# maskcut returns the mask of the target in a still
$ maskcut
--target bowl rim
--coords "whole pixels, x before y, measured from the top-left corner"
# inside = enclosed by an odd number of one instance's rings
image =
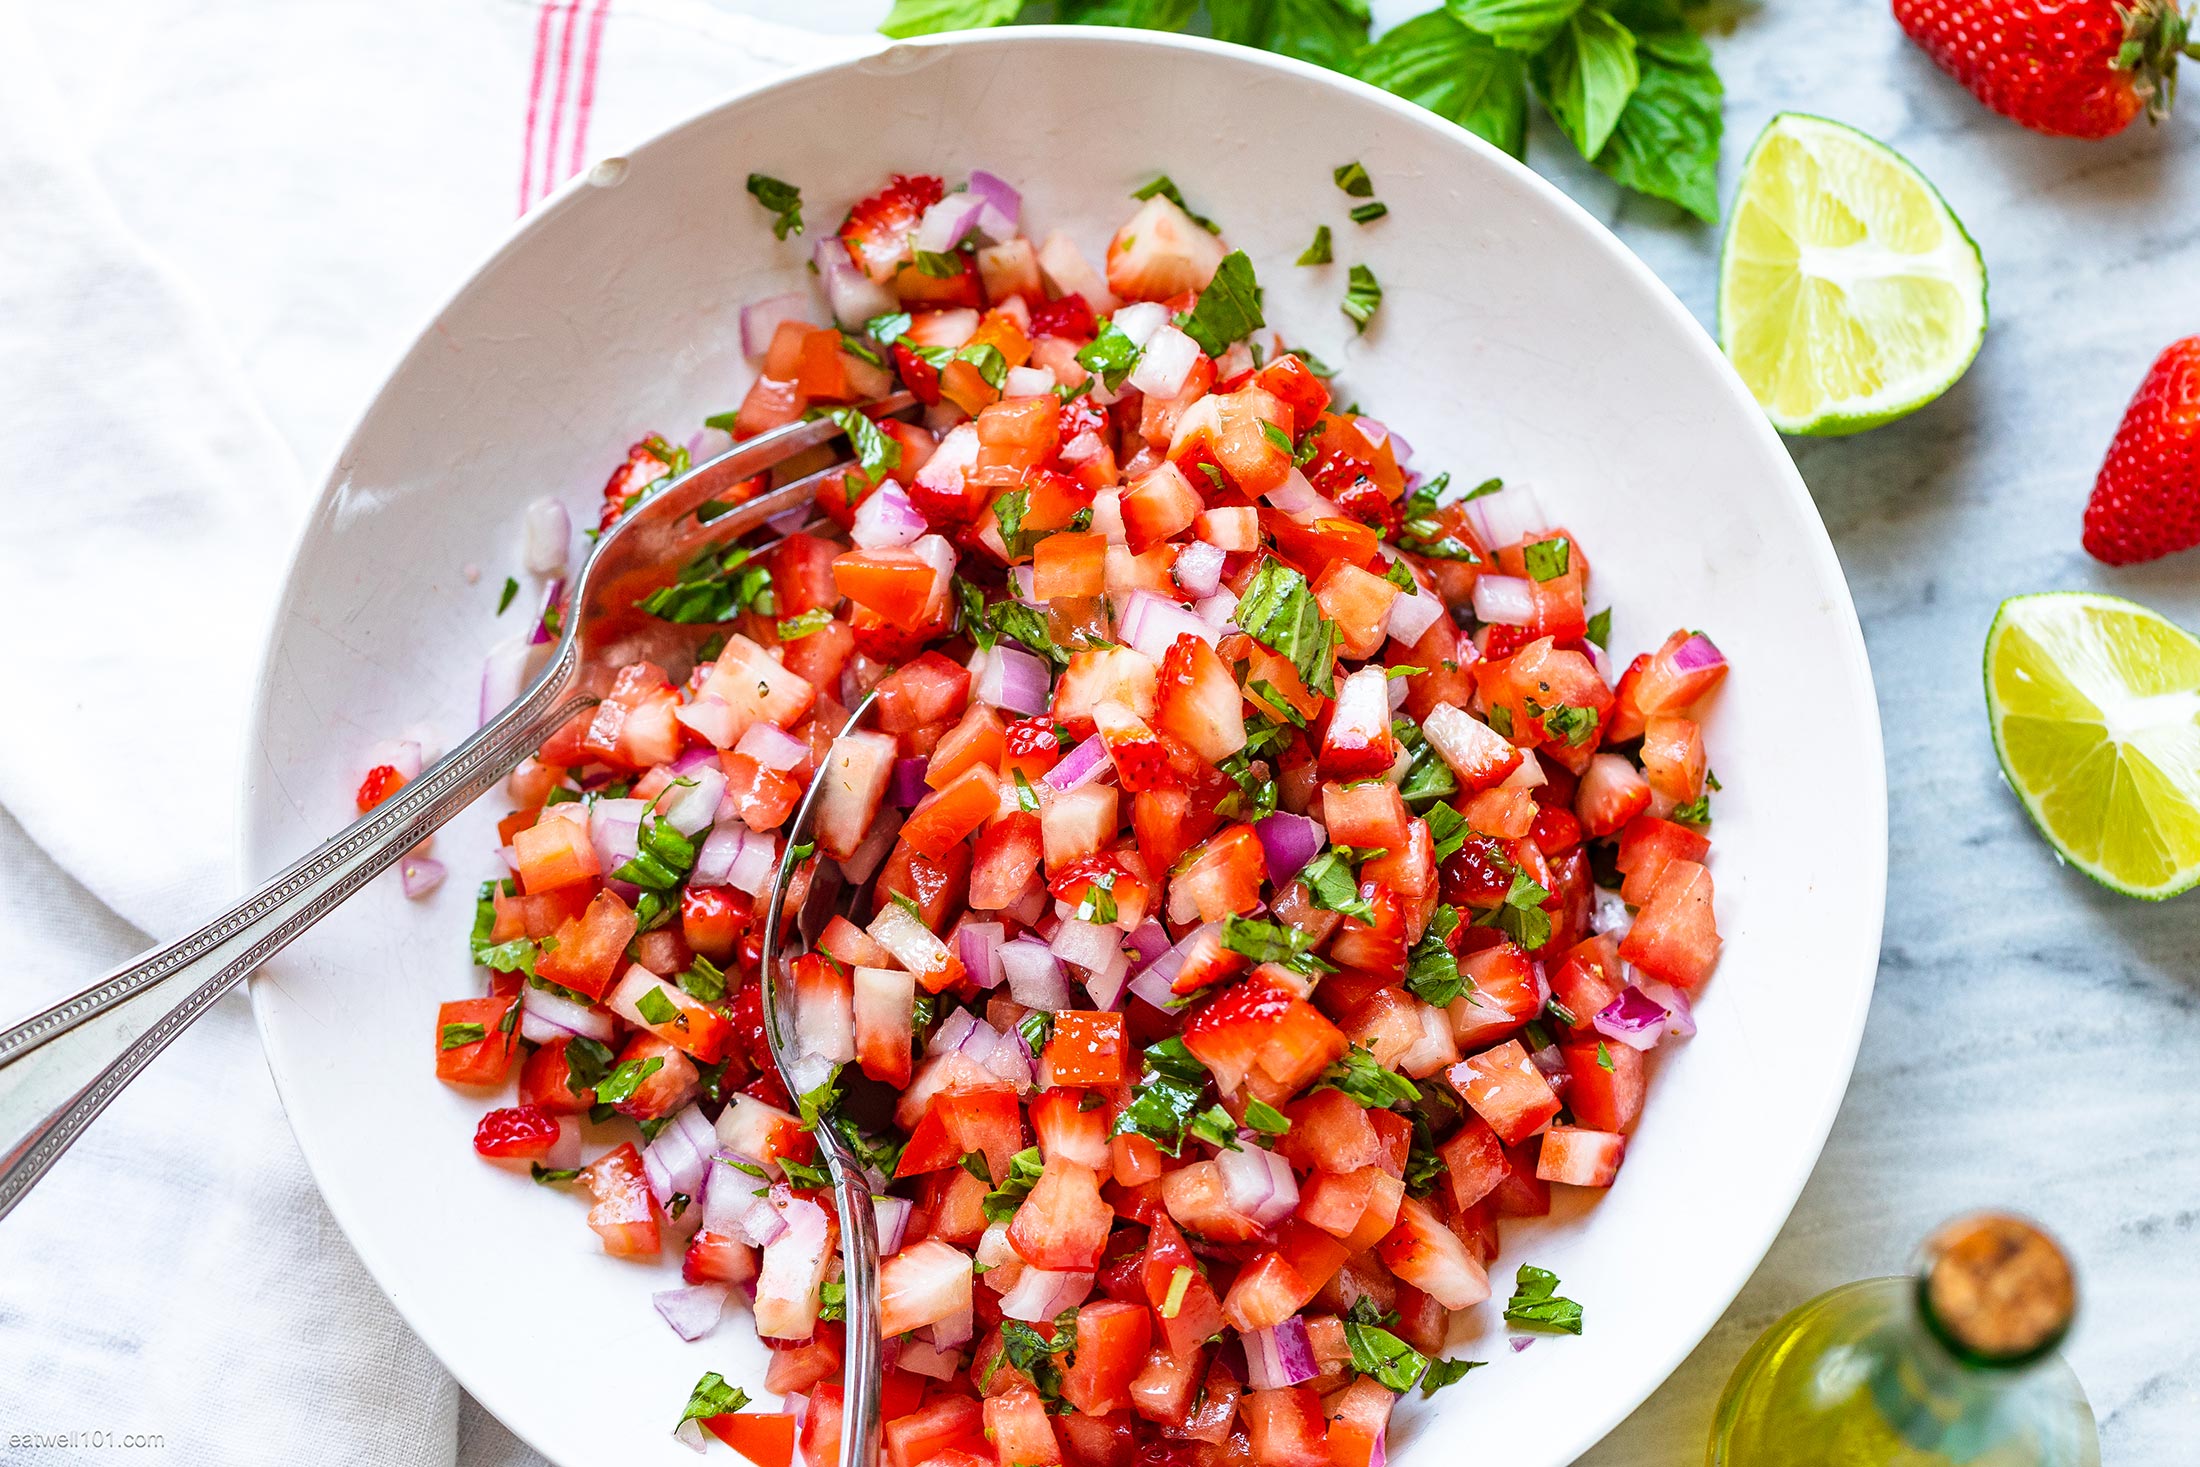
[[[1292,75],[1335,89],[1481,156],[1581,230],[1610,267],[1629,277],[1714,375],[1777,466],[1773,476],[1801,522],[1803,551],[1836,592],[1823,613],[1834,622],[1842,657],[1831,671],[1848,678],[1868,735],[1863,748],[1869,845],[1877,877],[1869,883],[1870,910],[1849,915],[1867,920],[1875,960],[1838,1029],[1848,1075],[1828,1093],[1789,1174],[1777,1179],[1786,1198],[1761,1235],[1739,1253],[1748,1266],[1694,1296],[1702,1301],[1637,1388],[1608,1393],[1604,1405],[1576,1416],[1566,1462],[1587,1453],[1661,1388],[1704,1340],[1760,1267],[1802,1196],[1849,1091],[1877,978],[1876,955],[1883,939],[1888,861],[1887,789],[1883,725],[1860,619],[1829,533],[1792,456],[1709,332],[1662,279],[1609,228],[1554,182],[1462,126],[1359,79],[1287,56],[1206,38],[1130,28],[1046,25],[1012,26],[893,40],[728,91],[685,117],[590,163],[517,220],[404,342],[363,402],[318,482],[320,487],[291,540],[280,588],[264,623],[239,765],[234,869],[237,891],[249,891],[274,870],[254,841],[251,776],[270,706],[271,671],[306,549],[324,530],[323,514],[384,394],[449,313],[489,273],[592,186],[590,175],[601,163],[637,157],[752,101],[906,50],[1065,45],[1181,52]],[[340,1230],[394,1311],[460,1387],[532,1450],[562,1467],[567,1465],[508,1415],[497,1383],[469,1379],[434,1342],[443,1329],[410,1309],[383,1280],[387,1259],[353,1227],[322,1184],[319,1164],[300,1138],[300,1156]],[[272,1008],[257,972],[247,982],[254,1023],[285,1120],[291,1119],[288,1089],[271,1041]]]

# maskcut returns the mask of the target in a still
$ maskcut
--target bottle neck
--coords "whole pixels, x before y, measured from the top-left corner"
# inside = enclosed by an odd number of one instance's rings
[[[2023,1388],[2036,1360],[2005,1365],[1961,1356],[1932,1318],[1924,1290],[1906,1289],[1906,1304],[1886,1325],[1877,1340],[1870,1389],[1882,1417],[1911,1447],[1963,1464],[1994,1448],[2003,1437],[2006,1425],[2004,1401]]]

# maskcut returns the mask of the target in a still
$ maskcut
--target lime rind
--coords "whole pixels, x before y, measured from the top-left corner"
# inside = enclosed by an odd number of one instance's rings
[[[1781,113],[1770,121],[1747,155],[1722,244],[1718,306],[1721,345],[1777,429],[1801,437],[1857,433],[1903,417],[1937,398],[1965,374],[1982,345],[1987,322],[1987,271],[1976,243],[1934,186],[1899,154],[1852,127],[1807,113]],[[1804,174],[1818,186],[1797,190],[1794,174]]]
[[[2041,834],[2067,862],[2114,891],[2139,899],[2161,900],[2200,885],[2200,640],[2138,603],[2092,592],[2059,592],[2015,597],[2001,604],[1987,635],[1983,668],[1990,727],[2005,778]]]

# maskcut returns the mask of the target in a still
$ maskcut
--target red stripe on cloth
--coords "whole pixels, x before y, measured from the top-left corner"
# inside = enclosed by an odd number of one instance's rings
[[[595,0],[589,21],[573,123],[573,138],[569,163],[564,176],[569,177],[579,172],[584,163],[587,137],[594,95],[601,40],[611,0]]]
[[[540,113],[549,44],[550,21],[557,0],[544,0],[539,12],[532,69],[527,101],[518,205],[518,213],[524,214],[532,202],[533,170],[538,119]]]
[[[572,18],[581,0],[566,0],[561,9],[556,78],[540,189],[536,196],[537,200],[548,195],[562,180],[557,175],[556,166],[567,105],[568,90],[572,69]]]

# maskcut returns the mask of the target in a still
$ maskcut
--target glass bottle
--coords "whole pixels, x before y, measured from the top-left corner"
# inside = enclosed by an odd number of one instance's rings
[[[1912,1276],[1867,1280],[1832,1290],[1790,1312],[1761,1337],[1741,1361],[1718,1403],[1707,1457],[1708,1467],[2100,1467],[2096,1422],[2074,1373],[2056,1352],[2076,1312],[2076,1284],[2070,1264],[2056,1243],[2030,1221],[1987,1212],[1956,1219],[1927,1239]]]

